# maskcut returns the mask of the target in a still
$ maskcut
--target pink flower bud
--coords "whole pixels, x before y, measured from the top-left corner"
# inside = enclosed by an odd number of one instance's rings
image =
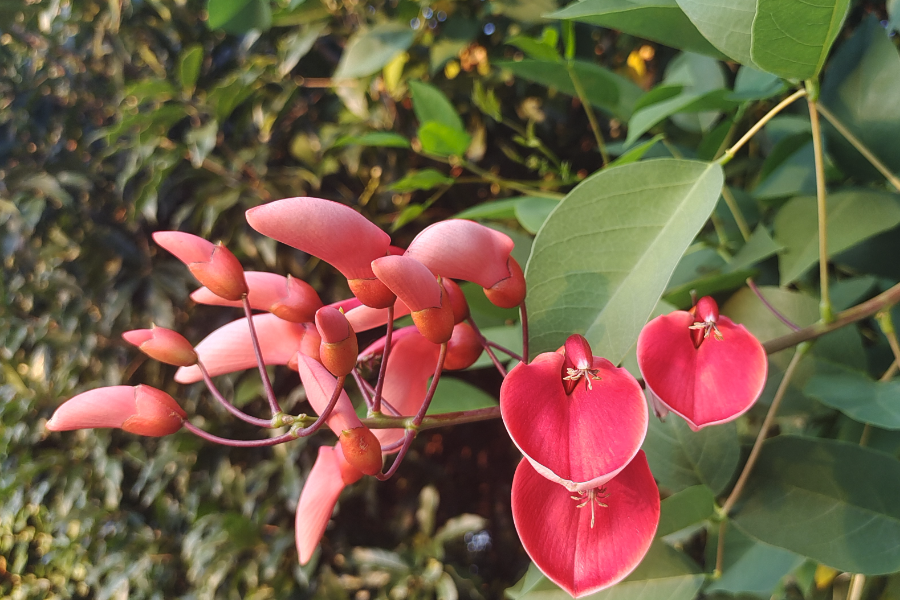
[[[317,312],[315,317],[317,329],[321,337],[319,352],[319,359],[332,375],[337,377],[349,375],[356,366],[358,353],[358,344],[357,337],[345,315],[337,309],[330,307],[323,307]]]
[[[60,406],[46,425],[47,429],[54,431],[64,431],[88,428],[120,428],[131,433],[155,437],[167,435],[178,431],[187,415],[171,396],[160,390],[144,385],[136,386],[114,386],[95,389],[75,396]]]
[[[449,370],[460,370],[468,368],[477,361],[483,351],[483,347],[474,330],[468,323],[459,323],[454,327],[452,336],[449,342],[444,364],[444,369]]]
[[[350,207],[327,200],[309,197],[297,197],[280,200],[250,209],[246,214],[247,222],[258,232],[319,258],[334,266],[348,279],[351,289],[363,303],[374,308],[385,308],[393,304],[393,295],[375,278],[370,265],[372,260],[387,255],[391,237]]]
[[[284,320],[292,322],[312,322],[315,313],[323,304],[315,290],[307,283],[290,275],[286,277],[272,273],[248,271],[245,276],[249,291],[247,299],[252,309],[270,312]],[[197,303],[211,305],[241,307],[243,302],[226,300],[215,294],[205,286],[191,293],[191,298]]]
[[[382,471],[383,461],[380,442],[368,427],[363,425],[356,428],[343,431],[338,439],[345,458],[349,464],[367,475],[373,476]]]
[[[422,263],[438,276],[473,281],[487,290],[493,289],[488,295],[491,301],[499,306],[510,307],[519,305],[525,296],[524,276],[509,255],[515,243],[504,234],[474,222],[460,219],[454,219],[433,224],[424,230],[415,238],[406,251],[406,255]]]
[[[187,233],[172,231],[162,231],[153,234],[153,240],[184,263],[198,280],[215,294],[225,299],[234,301],[241,300],[243,295],[248,293],[248,288],[241,265],[235,256],[221,244],[215,245],[208,241]]]
[[[417,261],[406,256],[387,256],[372,261],[372,268],[378,278],[410,308],[413,320],[422,335],[434,343],[444,343],[450,339],[454,324],[452,308],[441,285],[429,269]]]
[[[149,357],[164,363],[182,367],[195,365],[198,359],[197,355],[189,341],[177,332],[164,328],[154,326],[150,329],[133,330],[123,333],[123,338],[128,342],[136,346]]]

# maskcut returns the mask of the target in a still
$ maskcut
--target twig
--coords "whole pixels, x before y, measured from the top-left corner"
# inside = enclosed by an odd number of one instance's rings
[[[813,140],[816,186],[818,225],[820,289],[820,312],[822,320],[827,323],[833,320],[833,309],[831,304],[829,291],[828,258],[827,205],[823,144],[817,108],[817,102],[812,98],[807,96]]]
[[[791,321],[774,307],[764,296],[761,291],[752,279],[753,278],[747,278],[746,283],[756,295],[761,302],[784,324],[794,331],[799,331],[802,329]]]
[[[806,89],[801,89],[784,99],[765,115],[738,140],[733,146],[728,149],[718,161],[722,166],[731,161],[737,152],[741,148],[770,120],[788,106],[798,99],[807,95]]]
[[[852,133],[831,111],[821,104],[816,105],[820,114],[826,118],[845,139],[858,151],[900,192],[900,179],[895,175],[869,150],[867,146]]]

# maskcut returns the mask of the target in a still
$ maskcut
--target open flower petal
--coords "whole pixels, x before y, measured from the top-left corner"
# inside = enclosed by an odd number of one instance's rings
[[[514,523],[525,550],[545,575],[573,596],[578,598],[614,585],[635,569],[649,549],[659,523],[660,505],[658,491],[644,454],[640,452],[625,469],[601,488],[593,489],[583,494],[574,494],[563,487],[541,476],[526,459],[521,462],[514,476],[511,501]]]
[[[379,309],[359,304],[357,300],[357,305],[350,308],[345,308],[345,313],[347,318],[355,332],[361,332],[385,325],[388,321],[388,309],[384,308]],[[394,304],[394,319],[398,319],[403,316],[409,315],[411,311],[403,301],[398,298]],[[338,307],[340,303],[336,303],[328,306]]]
[[[243,370],[256,367],[257,363],[246,318],[232,322],[214,331],[197,345],[195,349],[201,361],[211,376]],[[271,314],[253,315],[253,320],[259,341],[264,363],[275,365],[285,365],[299,350],[314,347],[317,355],[320,341],[314,326],[285,321]],[[192,383],[203,379],[198,366],[181,367],[176,373],[175,380],[180,383]]]
[[[307,400],[317,414],[321,414],[329,403],[337,383],[336,378],[319,362],[310,357],[299,353],[297,363],[298,371],[306,392]],[[349,430],[361,427],[362,425],[346,392],[342,390],[339,399],[326,423],[339,437],[344,430]]]
[[[638,364],[647,386],[668,409],[684,418],[695,430],[709,425],[727,422],[737,418],[752,406],[764,389],[767,372],[767,356],[760,342],[741,325],[736,324],[726,317],[720,315],[715,322],[717,332],[707,336],[697,348],[691,334],[696,337],[698,329],[690,329],[697,319],[687,311],[676,311],[656,318],[646,325],[639,336],[637,347]]]
[[[320,447],[316,461],[307,478],[300,496],[295,519],[295,539],[300,564],[305,564],[309,562],[324,533],[340,494],[344,487],[361,478],[363,474],[344,460],[339,447]]]
[[[273,273],[249,271],[244,274],[249,290],[248,301],[252,309],[270,312],[283,319],[295,322],[312,322],[315,312],[324,305],[315,290],[306,282],[290,276],[286,277]],[[192,293],[191,298],[197,303],[209,305],[241,307],[243,302],[225,300],[203,286]]]
[[[246,214],[247,221],[256,231],[321,259],[337,268],[347,279],[369,279],[374,277],[371,267],[371,260],[387,255],[391,237],[350,207],[333,201],[310,197],[296,197],[276,201],[250,209]]]
[[[637,382],[625,369],[617,368],[605,359],[593,357],[592,375],[581,378],[570,395],[566,394],[562,374],[565,357],[560,353],[543,353],[528,365],[520,362],[507,376],[501,388],[500,404],[503,420],[514,442],[541,474],[562,484],[571,490],[583,490],[593,488],[612,478],[632,460],[643,442],[648,426],[648,409],[642,390]]]

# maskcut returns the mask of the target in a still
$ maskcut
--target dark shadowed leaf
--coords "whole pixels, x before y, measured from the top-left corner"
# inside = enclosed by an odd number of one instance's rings
[[[747,484],[744,498],[736,508],[735,523],[746,533],[758,540],[808,557],[839,570],[870,575],[890,573],[900,570],[900,505],[896,500],[900,494],[900,463],[894,457],[853,444],[832,440],[787,436],[781,436],[765,443],[755,468]]]
[[[900,430],[900,381],[876,382],[863,372],[841,365],[819,361],[815,373],[806,385],[805,393],[838,410],[858,421],[871,424],[884,429]]]
[[[647,436],[642,447],[645,452],[653,474],[660,484],[675,492],[694,486],[703,484],[717,494],[722,492],[731,480],[740,458],[740,449],[735,424],[731,423],[704,428],[694,433],[680,417],[670,413],[664,423],[652,416]]]
[[[660,522],[656,533],[657,537],[663,537],[701,522],[715,515],[715,495],[706,485],[695,485],[682,490],[663,500],[661,506]]]

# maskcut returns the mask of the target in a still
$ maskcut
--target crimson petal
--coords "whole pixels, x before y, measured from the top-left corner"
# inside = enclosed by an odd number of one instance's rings
[[[647,386],[669,410],[683,417],[694,430],[710,425],[731,421],[747,411],[755,402],[764,388],[767,372],[767,357],[764,349],[758,340],[741,325],[736,324],[726,317],[720,316],[715,322],[722,339],[709,335],[696,349],[689,333],[696,318],[686,311],[676,311],[656,318],[646,325],[639,336],[637,347],[638,365]]]
[[[526,459],[521,462],[515,473],[512,490],[512,513],[516,529],[527,553],[546,576],[573,596],[578,598],[611,586],[620,581],[636,568],[650,547],[659,521],[660,505],[658,491],[642,450],[617,476],[595,492],[599,494],[594,501],[586,496],[582,498],[540,475]],[[593,525],[590,502],[594,502]],[[578,507],[587,499],[589,504]],[[597,504],[598,500],[607,506]]]
[[[593,367],[599,379],[585,377],[578,381],[571,395],[566,394],[561,373],[565,357],[559,353],[543,353],[528,365],[520,363],[507,376],[501,388],[500,404],[503,420],[512,439],[526,457],[541,474],[573,490],[591,489],[612,478],[632,460],[643,442],[648,426],[648,410],[640,385],[625,369],[617,368],[606,359],[594,357]]]

